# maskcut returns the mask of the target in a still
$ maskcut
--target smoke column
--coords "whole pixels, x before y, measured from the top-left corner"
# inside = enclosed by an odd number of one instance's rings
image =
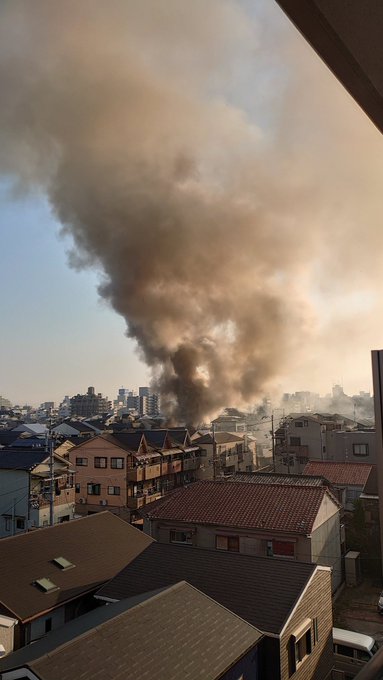
[[[318,68],[315,91],[306,92],[312,75],[287,43],[279,46],[284,60],[304,78],[302,91],[292,76],[286,92],[271,69],[269,80],[276,92],[271,96],[258,87],[258,100],[251,96],[250,85],[255,87],[267,52],[273,52],[239,3],[222,0],[110,0],[33,0],[3,0],[0,12],[0,115],[1,173],[14,179],[17,190],[44,191],[64,230],[73,236],[72,266],[94,266],[104,273],[99,292],[126,321],[128,335],[136,340],[141,356],[151,368],[169,416],[194,424],[224,405],[248,403],[267,388],[317,331],[312,301],[307,293],[313,281],[327,266],[328,280],[339,281],[334,271],[340,250],[359,225],[352,189],[356,181],[346,140],[363,115],[347,102],[340,125],[328,114],[328,147],[314,139],[300,109],[311,97],[313,110],[322,105],[321,64]],[[360,146],[373,148],[377,133],[369,130],[361,135]],[[371,210],[381,209],[381,201],[367,180]],[[336,84],[329,86],[340,112],[344,110]],[[367,168],[366,154],[358,155],[358,167]],[[334,143],[339,155],[330,159],[328,150]],[[262,98],[273,102],[269,110],[262,109]],[[250,63],[247,82],[242,68]],[[250,114],[254,104],[259,120]],[[318,161],[312,171],[312,157]]]

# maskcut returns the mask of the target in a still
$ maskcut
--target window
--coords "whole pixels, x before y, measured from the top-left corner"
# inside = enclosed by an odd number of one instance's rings
[[[318,617],[315,617],[313,620],[313,645],[315,646],[319,641],[319,634]]]
[[[120,495],[120,487],[118,486],[109,486],[108,485],[107,490],[108,495]]]
[[[48,593],[58,589],[58,586],[51,581],[50,579],[46,578],[40,578],[42,579],[37,579],[34,583],[34,585],[44,592]]]
[[[345,645],[337,644],[336,647],[336,653],[346,657],[353,658],[353,648]]]
[[[87,491],[88,495],[100,495],[101,491],[101,485],[99,484],[88,483],[87,486]]]
[[[123,469],[124,467],[124,459],[122,458],[111,457],[111,468],[114,469]]]
[[[4,516],[5,530],[6,531],[11,531],[11,526],[12,520],[11,516]]]
[[[52,618],[47,618],[45,621],[45,633],[47,633],[51,631],[52,629]]]
[[[292,676],[310,654],[312,650],[311,628],[313,623],[311,619],[307,618],[303,622],[294,632],[291,636],[290,643],[290,652],[289,675]]]
[[[301,421],[296,421],[295,423],[295,427],[303,427],[303,422]]]
[[[105,457],[95,457],[94,460],[94,467],[97,468],[106,468],[107,466],[107,458]]]
[[[25,519],[23,518],[16,518],[16,529],[20,530],[24,530],[25,528]]]
[[[353,444],[353,455],[363,457],[368,456],[369,452],[368,445],[368,443],[362,443],[358,444]]]
[[[170,542],[173,543],[180,543],[188,545],[192,545],[192,531],[190,530],[188,531],[170,531]]]
[[[308,424],[308,420],[304,420],[303,422],[303,426],[306,427],[308,427],[309,423]]]
[[[75,493],[80,493],[81,489],[81,487],[80,483],[76,483],[75,486]]]
[[[224,550],[236,552],[239,552],[239,536],[228,536],[216,535],[216,549],[220,550]]]
[[[52,562],[62,570],[72,569],[75,565],[71,562],[65,558],[60,556],[53,559]]]
[[[266,552],[267,556],[271,557],[275,556],[280,557],[294,557],[294,542],[271,540],[267,540]]]
[[[295,437],[291,436],[290,439],[290,445],[293,446],[301,446],[301,438],[299,437]]]
[[[76,458],[76,465],[79,466],[88,466],[88,460],[87,458],[83,458],[80,457]]]

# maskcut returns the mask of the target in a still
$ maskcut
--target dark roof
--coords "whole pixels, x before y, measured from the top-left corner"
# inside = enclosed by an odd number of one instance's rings
[[[21,620],[27,620],[47,610],[95,589],[111,578],[134,557],[152,542],[151,538],[109,512],[101,512],[90,516],[42,529],[8,538],[3,538],[0,542],[0,603]],[[59,588],[51,592],[43,592],[32,583],[41,578],[48,578]],[[61,556],[76,566],[63,571],[53,563],[53,559]]]
[[[137,679],[178,680],[182,677],[186,680],[215,680],[222,676],[232,665],[257,644],[262,635],[256,629],[185,582],[181,582],[144,600],[115,617],[97,626],[88,632],[29,663],[28,667],[42,680],[92,680],[99,676],[100,670],[114,680],[125,680],[128,676]]]
[[[32,436],[30,437],[20,437],[16,439],[10,444],[10,448],[20,448],[25,449],[38,448],[42,448],[46,449],[46,441],[45,437],[36,437]]]
[[[103,435],[106,439],[112,443],[114,443],[129,451],[133,451],[137,452],[139,450],[143,437],[142,430],[137,432],[118,433]]]
[[[172,428],[167,431],[172,441],[179,445],[184,446],[188,446],[190,438],[189,431],[185,428]]]
[[[237,442],[243,442],[243,437],[227,432],[215,432],[215,438],[216,444],[221,444]],[[196,439],[192,442],[197,445],[209,444],[213,444],[213,439],[212,434],[208,433]]]
[[[89,424],[84,421],[81,421],[72,420],[68,421],[65,421],[61,424],[67,425],[73,428],[78,430],[80,432],[94,432],[94,428]]]
[[[364,487],[371,471],[372,465],[368,463],[341,462],[325,461],[312,461],[307,463],[303,471],[305,475],[321,475],[330,481],[333,485],[352,486]]]
[[[6,430],[4,431],[0,431],[0,446],[8,446],[14,441],[20,437],[20,432],[16,432],[12,430]]]
[[[25,451],[21,451],[13,449],[0,449],[0,469],[17,470],[23,470],[27,471],[32,470],[46,459],[48,455],[46,451],[37,451],[32,449]]]
[[[377,469],[377,465],[372,465],[366,484],[363,490],[363,494],[368,495],[374,496],[378,496],[378,488]]]
[[[311,531],[324,496],[328,494],[339,508],[339,503],[326,487],[315,487],[257,484],[247,484],[242,482],[200,481],[174,491],[144,508],[141,512],[150,519],[168,520],[194,524],[204,524],[244,528],[274,530],[308,535]]]
[[[279,634],[317,566],[312,564],[275,558],[267,558],[249,555],[163,544],[154,542],[132,561],[113,579],[99,590],[97,596],[118,600],[155,589],[170,585],[184,579],[256,627],[263,632]]]
[[[167,434],[168,434],[166,429],[152,430],[148,430],[144,429],[146,430],[141,430],[141,433],[144,434],[146,440],[149,446],[160,449],[169,448],[167,440]]]
[[[229,478],[227,481],[241,482],[259,484],[275,484],[291,486],[328,486],[328,480],[321,476],[313,476],[293,474],[288,474],[268,472],[240,472]]]

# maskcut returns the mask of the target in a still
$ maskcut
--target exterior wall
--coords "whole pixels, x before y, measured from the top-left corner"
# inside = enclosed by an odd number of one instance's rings
[[[126,481],[128,462],[130,454],[101,438],[95,437],[79,447],[75,447],[69,451],[69,460],[76,470],[76,507],[81,513],[86,514],[89,508],[92,511],[105,509],[105,507],[117,508],[127,506],[127,485]],[[107,457],[107,468],[95,468],[95,457]],[[100,484],[100,495],[89,495],[87,484]],[[116,458],[123,458],[123,469],[117,469],[111,468],[111,457]],[[109,486],[120,487],[120,495],[107,494]],[[76,458],[87,458],[87,466],[76,465]],[[79,501],[84,498],[84,502]]]
[[[281,680],[286,680],[293,675],[294,680],[323,680],[330,677],[331,670],[333,663],[332,634],[332,624],[331,575],[327,570],[318,569],[314,575],[281,636],[280,654],[281,670]],[[306,619],[317,620],[318,641],[314,644],[314,624],[312,623],[311,629],[312,651],[301,663],[294,673],[291,660],[293,643],[292,635]]]
[[[342,581],[341,542],[340,517],[339,510],[330,515],[331,511],[331,505],[335,507],[330,498],[324,497],[321,509],[313,528],[311,539],[311,560],[318,563],[332,568],[332,586],[333,592],[338,588]],[[328,518],[323,522],[324,516]]]
[[[360,462],[376,464],[376,431],[331,431],[326,433],[326,452],[325,459],[341,462]],[[355,451],[356,445],[367,445],[367,455],[356,455]]]
[[[27,528],[28,524],[29,510],[29,496],[30,492],[29,485],[29,472],[20,470],[0,470],[0,538],[2,538],[24,532]]]
[[[310,537],[303,535],[278,532],[255,530],[251,531],[227,527],[214,527],[206,525],[195,525],[183,523],[144,520],[144,531],[161,543],[171,543],[171,531],[191,532],[191,542],[186,545],[192,547],[216,550],[216,536],[238,537],[239,553],[274,558],[268,552],[268,545],[274,541],[281,543],[294,544],[294,556],[285,556],[275,553],[275,557],[311,563],[312,562],[334,568],[333,591],[339,586],[341,581],[341,554],[339,512],[317,528]]]
[[[199,480],[217,478],[237,472],[252,472],[256,467],[256,443],[253,439],[249,444],[245,433],[243,437],[237,431],[236,435],[241,437],[242,441],[230,441],[216,444],[216,458],[214,466],[213,444],[208,443],[201,445],[202,452],[201,457],[201,466],[196,472],[196,478]]]
[[[6,654],[8,654],[14,650],[15,627],[18,623],[17,619],[9,617],[2,616],[0,622],[0,644],[3,645]]]
[[[50,620],[51,630],[54,630],[64,625],[65,621],[65,605],[60,607],[37,619],[33,621],[29,624],[29,630],[28,634],[30,643],[40,638],[45,635],[48,631],[46,629],[46,622]]]
[[[261,677],[259,669],[259,643],[257,644],[244,656],[237,662],[226,672],[222,675],[219,676],[219,680],[261,680]]]

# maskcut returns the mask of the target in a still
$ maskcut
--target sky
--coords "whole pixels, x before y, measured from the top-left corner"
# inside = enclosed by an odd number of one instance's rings
[[[272,248],[280,260],[286,259],[286,269],[277,267],[266,298],[253,310],[260,326],[264,325],[262,362],[267,365],[258,397],[266,390],[273,393],[308,389],[326,394],[336,382],[343,384],[346,394],[371,389],[370,350],[381,346],[381,295],[383,288],[380,257],[382,146],[381,135],[312,51],[276,5],[269,2],[238,2],[227,4],[228,16],[217,15],[224,24],[233,16],[233,36],[212,48],[208,87],[202,89],[204,58],[210,57],[208,43],[213,33],[200,36],[202,13],[192,13],[190,35],[184,41],[201,40],[201,63],[195,64],[186,48],[179,66],[175,57],[180,46],[164,51],[158,26],[151,26],[158,51],[170,73],[175,91],[186,72],[191,91],[208,93],[215,100],[218,93],[227,106],[213,135],[211,123],[220,106],[205,112],[200,98],[189,107],[205,119],[193,143],[201,145],[210,133],[215,142],[205,162],[206,181],[213,185],[212,170],[222,163],[240,164],[240,178],[245,186],[254,170],[250,152],[244,151],[248,139],[257,138],[265,164],[257,163],[266,223],[273,217],[287,225],[284,233],[270,231],[265,239],[254,244],[254,281],[262,281],[263,271],[257,260],[257,246],[265,269],[273,266]],[[158,332],[152,318],[145,327],[138,292],[136,308],[120,300],[111,264],[98,256],[96,236],[77,226],[63,234],[57,215],[66,217],[71,211],[45,181],[28,183],[18,167],[16,187],[11,164],[3,169],[0,184],[0,316],[1,320],[0,394],[15,403],[60,402],[65,395],[84,393],[90,384],[113,400],[120,386],[135,388],[148,383],[164,357],[173,359],[174,345],[159,333],[154,344],[148,336]],[[243,354],[243,366],[249,356],[248,335],[259,330],[246,322],[247,344],[221,322],[227,346]],[[228,354],[211,358],[210,346],[202,343],[196,364],[210,361],[209,370],[226,365]],[[216,384],[225,396],[230,393],[230,376],[234,385],[246,375],[231,368],[226,380]],[[242,232],[225,229],[223,245],[237,251]],[[90,265],[73,266],[73,254],[94,248]],[[3,121],[4,134],[10,141],[10,159],[20,131]],[[146,41],[145,22],[152,24],[152,19],[133,10],[132,16]],[[157,55],[149,40],[146,44],[149,72]],[[101,268],[105,267],[112,283],[100,296],[98,289],[106,282]],[[166,374],[161,384],[168,392],[174,384]],[[245,392],[235,387],[242,400],[254,392],[253,385]],[[252,266],[241,254],[245,272],[247,279]],[[132,320],[133,338],[126,337],[126,323]],[[271,356],[264,352],[269,338],[275,349]],[[206,320],[212,309],[199,300]],[[11,3],[5,3],[5,12],[12,25]],[[175,4],[170,0],[161,4],[171,12]],[[209,342],[220,324],[215,317]],[[156,84],[161,82],[161,67],[156,67]],[[230,150],[226,155],[217,151],[227,143]],[[190,335],[191,343],[198,343],[203,329],[197,336]],[[275,294],[278,288],[278,304],[270,311]],[[181,158],[181,174],[190,161]],[[234,170],[225,184],[237,179]],[[243,323],[243,315],[237,317],[238,327]],[[169,40],[165,26],[163,41]],[[26,7],[22,0],[15,5]],[[278,324],[271,330],[276,316]]]

